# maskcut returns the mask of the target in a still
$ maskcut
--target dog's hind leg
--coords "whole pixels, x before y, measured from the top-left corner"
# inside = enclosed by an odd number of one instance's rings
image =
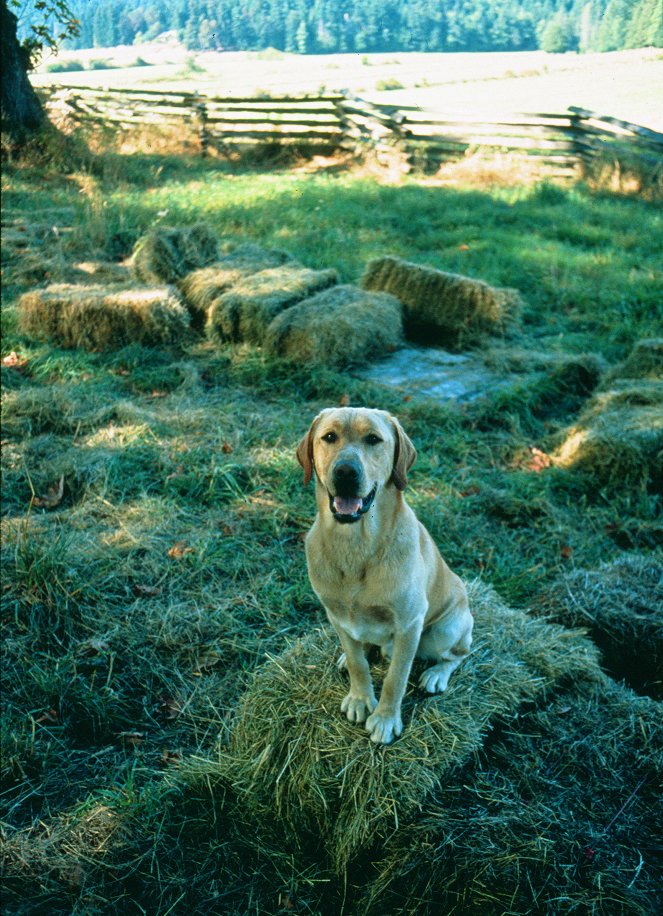
[[[451,648],[436,652],[432,657],[436,658],[437,663],[423,672],[418,683],[427,692],[432,694],[443,692],[447,688],[450,677],[454,670],[459,666],[470,650],[472,638],[472,628],[470,625],[460,638]],[[434,635],[429,632],[426,649],[430,650],[431,644],[435,642]],[[422,652],[423,657],[431,657],[427,652]]]

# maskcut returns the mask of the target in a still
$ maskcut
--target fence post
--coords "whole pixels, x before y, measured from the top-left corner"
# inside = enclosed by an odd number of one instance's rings
[[[581,170],[584,172],[586,164],[586,154],[582,144],[582,140],[584,132],[582,121],[582,117],[580,113],[577,109],[569,108],[569,119],[572,130],[573,146],[573,151],[576,164],[580,166]]]
[[[206,158],[209,142],[209,133],[207,127],[208,114],[207,113],[207,107],[203,98],[196,98],[193,104],[194,112],[194,123],[197,124],[199,139],[200,143],[201,157]]]

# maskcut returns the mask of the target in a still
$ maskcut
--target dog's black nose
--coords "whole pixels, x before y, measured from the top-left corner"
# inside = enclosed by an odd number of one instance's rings
[[[361,477],[361,469],[356,463],[348,462],[342,462],[335,466],[333,473],[333,479],[338,495],[345,495],[349,496],[356,495],[356,489]]]

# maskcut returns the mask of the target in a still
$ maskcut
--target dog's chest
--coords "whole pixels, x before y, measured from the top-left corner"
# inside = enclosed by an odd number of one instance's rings
[[[318,593],[321,600],[333,622],[344,630],[355,640],[376,645],[384,645],[393,637],[394,627],[394,613],[386,600],[379,582],[374,584],[367,575],[368,581],[351,581],[347,577],[339,578],[333,587],[325,588],[323,584]]]

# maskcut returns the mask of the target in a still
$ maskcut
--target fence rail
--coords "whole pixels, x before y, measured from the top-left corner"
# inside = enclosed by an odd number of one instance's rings
[[[476,149],[498,150],[532,158],[561,170],[572,170],[579,164],[590,166],[601,160],[629,164],[638,163],[659,181],[663,180],[663,134],[651,129],[573,106],[563,113],[538,112],[518,114],[492,121],[470,118],[451,118],[444,113],[412,107],[378,104],[344,93],[310,96],[285,96],[274,98],[202,96],[194,92],[178,91],[73,88],[40,90],[51,113],[91,127],[109,126],[126,130],[144,126],[186,126],[204,154],[210,147],[224,152],[265,143],[306,147],[309,151],[326,152],[344,149],[360,155],[369,152],[383,162],[398,158],[406,168],[415,163],[433,165],[459,158]]]

